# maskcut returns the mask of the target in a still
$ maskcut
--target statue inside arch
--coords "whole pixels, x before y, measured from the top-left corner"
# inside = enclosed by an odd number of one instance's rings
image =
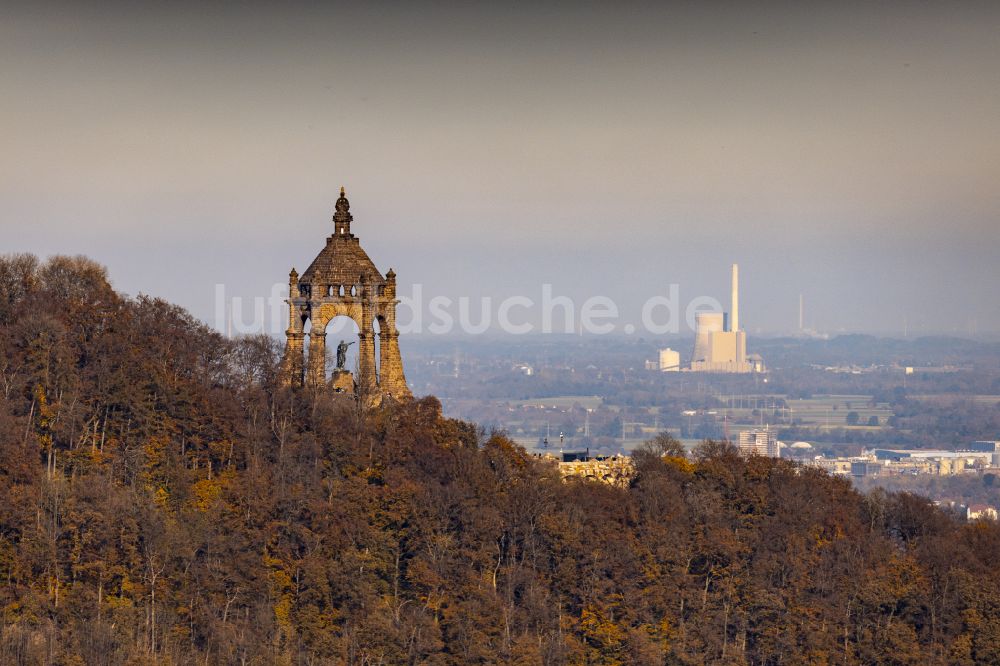
[[[346,358],[346,354],[349,346],[355,344],[355,342],[346,343],[342,338],[337,348],[336,365],[337,370],[342,370],[345,368]]]

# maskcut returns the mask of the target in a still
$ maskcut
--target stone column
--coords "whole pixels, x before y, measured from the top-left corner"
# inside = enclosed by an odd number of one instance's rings
[[[397,399],[413,397],[405,381],[398,341],[399,334],[395,322],[395,308],[399,301],[395,299],[396,293],[396,277],[394,272],[391,268],[386,275],[387,282],[383,298],[380,299],[379,308],[381,316],[380,325],[380,352],[379,385],[382,392],[388,394]]]
[[[289,306],[289,325],[286,331],[286,344],[282,364],[282,383],[286,386],[302,386],[303,382],[304,362],[304,340],[303,323],[294,299],[298,296],[298,275],[293,267],[289,275],[289,297],[286,302]]]
[[[377,379],[375,359],[374,320],[374,310],[373,287],[366,279],[361,288],[362,320],[359,324],[359,369],[358,386],[362,394],[366,393],[373,394],[377,388]]]
[[[380,334],[380,354],[381,358],[380,377],[380,387],[381,391],[398,399],[411,397],[412,395],[406,383],[398,343],[399,334],[395,331],[383,330]]]
[[[283,377],[282,381],[284,386],[302,386],[303,382],[304,364],[304,335],[300,333],[286,332],[286,344],[283,362]]]
[[[324,330],[317,330],[313,329],[309,335],[310,339],[309,354],[308,362],[309,366],[307,381],[310,386],[317,387],[321,387],[325,385],[326,379],[325,369],[326,355],[326,347],[325,342],[326,334]]]

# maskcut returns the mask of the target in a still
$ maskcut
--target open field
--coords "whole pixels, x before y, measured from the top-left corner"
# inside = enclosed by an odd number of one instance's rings
[[[969,402],[982,405],[993,405],[1000,404],[1000,395],[974,395],[932,394],[921,394],[919,395],[912,395],[906,396],[910,399],[922,401],[942,401],[953,402],[958,401]]]
[[[511,401],[510,404],[518,406],[527,406],[543,408],[570,408],[577,405],[587,409],[594,409],[601,405],[603,399],[598,396],[556,396],[554,397],[536,398],[524,400]]]
[[[871,416],[878,417],[880,425],[884,425],[886,420],[894,414],[891,409],[885,402],[872,407],[869,403],[872,396],[864,395],[828,395],[799,400],[788,400],[788,417],[805,425],[812,425],[824,427],[847,427],[846,420],[847,414],[852,411],[859,414],[858,429],[871,429],[866,424]]]

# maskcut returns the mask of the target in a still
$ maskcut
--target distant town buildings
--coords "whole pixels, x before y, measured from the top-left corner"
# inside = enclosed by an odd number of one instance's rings
[[[890,449],[876,448],[865,452],[859,456],[827,458],[820,456],[806,463],[824,469],[832,474],[861,478],[868,477],[914,475],[932,475],[947,476],[966,473],[981,472],[990,469],[997,470],[1000,466],[1000,452],[991,449],[983,450],[988,445],[998,444],[993,442],[973,442],[969,450],[955,451],[932,449]]]
[[[758,455],[774,457],[779,457],[780,453],[779,446],[776,436],[776,432],[766,427],[743,431],[739,433],[737,443],[740,452],[745,455]]]
[[[882,463],[867,459],[851,460],[848,468],[851,476],[860,478],[863,477],[874,477],[879,476],[883,469]]]
[[[934,449],[872,449],[859,456],[830,458],[819,456],[803,463],[826,470],[830,474],[859,479],[885,477],[918,476],[924,475],[947,476],[990,473],[1000,474],[1000,442],[988,441],[979,441],[969,444],[969,450],[957,451]],[[953,501],[939,501],[934,504],[948,508],[970,521],[979,520],[998,520],[997,508],[986,504],[974,503],[967,505]]]
[[[996,520],[998,519],[998,514],[997,509],[985,504],[977,503],[975,504],[970,504],[966,510],[966,519],[970,521],[983,519]]]
[[[689,370],[697,372],[746,373],[764,371],[763,360],[758,356],[748,356],[746,350],[746,333],[739,328],[739,288],[738,265],[733,263],[732,268],[731,308],[729,313],[711,312],[697,313],[695,321],[695,345]]]

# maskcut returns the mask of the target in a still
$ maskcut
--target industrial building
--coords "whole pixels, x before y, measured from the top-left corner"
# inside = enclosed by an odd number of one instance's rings
[[[731,283],[731,308],[729,313],[713,312],[697,313],[695,317],[695,346],[690,367],[690,371],[703,372],[742,373],[761,372],[765,369],[760,356],[748,356],[746,352],[746,333],[739,328],[739,285],[738,264],[733,264]]]
[[[972,442],[969,448],[972,451],[981,452],[1000,453],[1000,441],[985,441],[981,440]]]
[[[932,449],[890,449],[876,448],[871,450],[871,455],[879,460],[899,462],[907,460],[948,459],[956,459],[967,460],[969,465],[973,464],[976,459],[988,464],[992,463],[994,452],[990,451],[976,450],[959,451]]]
[[[663,372],[676,372],[680,370],[680,355],[678,351],[667,348],[659,351],[658,369]]]

